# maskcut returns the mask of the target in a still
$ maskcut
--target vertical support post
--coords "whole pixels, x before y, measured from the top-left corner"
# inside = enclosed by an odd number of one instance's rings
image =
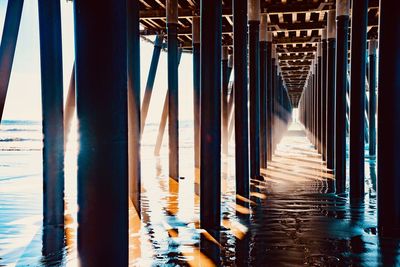
[[[268,15],[264,13],[261,17],[260,28],[260,45],[260,83],[260,167],[267,168],[267,163],[268,145],[267,147],[268,139],[267,131],[268,127],[268,111],[267,85],[269,77],[267,75],[267,63],[268,65],[267,49],[268,45],[267,38],[268,33],[267,29],[267,25]]]
[[[273,72],[272,67],[273,69],[272,54],[272,32],[268,30],[267,35],[267,67],[266,65],[267,71],[266,75],[267,91],[267,134],[266,132],[267,138],[267,160],[270,161],[272,160],[272,100]]]
[[[200,111],[201,113],[200,106],[200,46],[200,17],[196,16],[197,17],[193,17],[192,28],[192,43],[193,49],[192,47],[193,61],[193,96],[194,132],[194,156],[195,168],[200,168]]]
[[[240,0],[233,0],[234,40],[234,74],[235,80],[234,84],[235,122],[235,156],[236,178],[236,193],[247,198],[249,197],[249,157],[248,144],[249,140],[248,125],[248,77],[247,68],[248,64],[247,57],[247,5],[246,1]]]
[[[168,122],[169,144],[169,176],[177,181],[179,177],[179,129],[178,106],[178,41],[177,37],[178,17],[178,0],[167,0],[167,23],[168,45]]]
[[[250,176],[253,178],[259,179],[260,175],[260,60],[259,37],[260,15],[260,0],[248,0],[248,14],[249,36],[249,81],[250,103]]]
[[[234,119],[235,117],[233,113],[234,107],[234,82],[230,83],[230,80],[228,83],[228,120],[229,118],[228,127],[228,145],[233,133],[234,125]],[[228,57],[228,70],[231,70],[228,72],[232,73],[234,61],[233,60],[233,54],[230,54]]]
[[[399,103],[400,99],[400,81],[399,77],[400,69],[400,41],[398,33],[400,32],[400,17],[398,13],[398,3],[395,1],[380,1],[379,20],[379,63],[378,88],[379,92],[378,103],[378,225],[381,235],[386,236],[399,236],[400,234],[400,172],[400,164],[398,155],[400,148],[400,125],[399,121],[400,107]]]
[[[163,139],[165,128],[167,123],[169,106],[169,90],[167,90],[166,95],[164,101],[162,113],[158,131],[158,133],[154,150],[154,155],[159,156]],[[180,63],[182,49],[180,48],[179,47],[178,54],[178,67]]]
[[[325,162],[327,158],[326,147],[327,149],[327,118],[326,120],[327,114],[327,100],[326,102],[327,94],[327,30],[323,28],[322,33],[322,85],[321,89],[322,93],[321,95],[322,99],[322,111],[321,115],[322,119],[322,157]]]
[[[327,41],[327,47],[328,51],[327,66],[327,108],[326,112],[327,120],[327,168],[334,171],[335,139],[335,78],[335,74],[336,68],[335,68],[336,35],[336,10],[328,10]]]
[[[8,1],[6,13],[1,42],[0,49],[0,122],[1,122],[8,88],[14,57],[20,23],[24,0],[15,0],[13,1]]]
[[[201,148],[200,181],[201,185],[200,200],[200,220],[201,228],[208,230],[215,230],[220,228],[220,198],[221,194],[220,190],[221,172],[221,69],[220,65],[221,59],[222,16],[222,1],[201,0],[201,68],[201,78],[200,82],[201,90]]]
[[[78,250],[81,266],[128,266],[128,155],[127,72],[127,4],[125,0],[105,2],[100,5],[94,0],[74,1],[75,35],[75,41],[77,112],[79,127],[80,144],[78,158]],[[59,1],[47,1],[46,6],[50,3],[59,3]],[[103,244],[113,244],[107,247]],[[53,25],[50,21],[47,25]]]
[[[364,156],[365,142],[364,138],[365,134],[364,122],[365,118],[365,88],[366,66],[367,21],[368,7],[368,0],[352,1],[351,34],[351,53],[350,108],[350,198],[364,198]]]
[[[43,152],[43,222],[44,226],[59,226],[64,224],[64,143],[63,112],[63,81],[62,58],[61,19],[60,1],[40,0],[39,5],[40,50],[41,68],[42,100]]]
[[[272,74],[271,79],[271,103],[270,107],[271,119],[271,130],[270,134],[271,138],[271,159],[274,152],[275,142],[275,136],[276,116],[276,108],[275,95],[277,84],[277,62],[278,60],[276,56],[276,46],[272,43],[271,50],[271,70]]]
[[[157,35],[154,42],[154,47],[149,71],[145,89],[144,95],[141,112],[141,132],[142,134],[145,126],[145,125],[149,107],[150,102],[154,84],[158,65],[162,47],[163,43],[163,35]]]
[[[68,140],[68,137],[70,130],[74,113],[76,109],[76,99],[75,78],[75,64],[74,64],[71,75],[70,80],[68,91],[67,93],[67,97],[64,109],[64,148],[65,150],[66,146]]]
[[[313,146],[313,148],[315,144],[314,135],[314,93],[314,70],[313,68],[314,60],[311,60],[310,72],[309,79],[310,85],[309,83],[310,89],[310,139]]]
[[[336,104],[335,111],[336,115],[335,120],[335,134],[336,138],[335,143],[335,167],[336,189],[336,193],[339,194],[345,193],[346,187],[346,100],[347,91],[348,53],[348,36],[349,18],[350,0],[336,0],[336,7],[337,42],[336,57]]]
[[[376,39],[369,40],[369,157],[375,157],[376,153],[376,50],[378,44]]]
[[[222,88],[222,104],[222,139],[222,150],[223,154],[227,155],[228,151],[228,124],[229,120],[228,113],[228,87],[230,71],[228,68],[228,47],[223,45],[222,50],[222,59],[221,63],[222,73],[222,82],[221,80]]]
[[[139,3],[135,0],[127,0],[127,19],[128,23],[127,30],[127,47],[128,93],[128,147],[129,185],[129,196],[140,218],[141,215],[141,207],[140,203],[141,189],[141,165],[140,154],[141,124],[140,91],[140,39],[139,16]],[[149,78],[154,80],[156,68],[156,66],[149,72]],[[148,87],[152,89],[152,84]],[[158,65],[157,64],[152,62],[152,64]],[[148,91],[147,87],[146,85],[146,91]]]
[[[318,116],[317,117],[317,128],[318,144],[317,148],[319,153],[322,154],[322,133],[321,135],[322,127],[322,122],[321,124],[322,118],[322,81],[321,77],[322,67],[322,46],[320,41],[318,44],[317,42],[317,89],[318,93],[317,100],[317,112]]]

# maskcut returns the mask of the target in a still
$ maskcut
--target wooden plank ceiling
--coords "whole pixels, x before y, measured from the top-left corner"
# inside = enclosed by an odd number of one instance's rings
[[[261,12],[268,14],[269,29],[273,32],[273,43],[276,44],[280,68],[293,105],[297,106],[299,98],[301,94],[317,49],[317,44],[321,38],[322,30],[326,25],[327,15],[326,11],[335,7],[335,0],[261,0]],[[166,33],[166,0],[140,0],[140,11],[141,33],[143,37],[149,35],[162,34]],[[179,21],[178,38],[181,45],[185,51],[191,51],[192,43],[191,37],[192,33],[192,20],[193,16],[200,16],[199,8],[200,0],[178,0],[178,9]],[[229,46],[232,52],[233,21],[232,12],[232,0],[223,0],[223,16],[222,23],[223,45]],[[378,0],[370,0],[368,14],[368,39],[377,38],[378,26]]]

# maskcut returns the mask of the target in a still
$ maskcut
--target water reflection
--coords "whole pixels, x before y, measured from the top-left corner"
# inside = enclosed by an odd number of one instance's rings
[[[41,263],[45,266],[52,266],[56,263],[63,262],[64,254],[65,241],[65,237],[64,226],[44,226],[42,236],[42,256]]]
[[[161,157],[154,157],[152,146],[144,146],[142,152],[143,183],[141,220],[130,201],[129,206],[129,252],[130,266],[266,266],[297,266],[301,265],[322,266],[393,266],[400,265],[399,239],[380,238],[376,230],[376,165],[374,160],[366,160],[366,182],[368,189],[364,201],[349,201],[347,197],[334,195],[330,190],[335,179],[303,134],[299,134],[301,129],[295,125],[277,148],[276,154],[266,170],[261,170],[265,181],[251,180],[249,199],[235,193],[234,148],[229,147],[231,154],[222,159],[221,198],[221,228],[214,232],[207,232],[199,228],[199,170],[193,168],[193,149],[190,141],[183,139],[180,152],[183,159],[180,170],[182,178],[176,181],[168,177],[167,145],[163,147]],[[18,266],[55,266],[59,265],[78,266],[76,247],[76,183],[68,184],[76,178],[76,169],[66,170],[66,211],[65,228],[41,228],[41,205],[31,203],[41,203],[41,175],[0,183],[0,266],[14,263]],[[181,136],[192,136],[192,128],[188,127]],[[15,216],[10,216],[10,210],[14,210]],[[24,218],[29,214],[33,217]],[[40,158],[37,163],[40,167]]]

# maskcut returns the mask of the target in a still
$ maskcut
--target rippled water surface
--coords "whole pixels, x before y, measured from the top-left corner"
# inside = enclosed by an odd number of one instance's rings
[[[167,177],[168,166],[167,149],[164,143],[160,158],[152,155],[157,132],[157,125],[147,125],[142,146],[142,203],[141,220],[130,204],[130,266],[248,266],[391,266],[400,265],[399,250],[399,239],[381,239],[376,233],[376,177],[374,160],[366,159],[366,196],[364,201],[355,203],[330,193],[334,178],[326,169],[319,156],[308,141],[301,127],[295,123],[278,146],[276,153],[267,170],[262,170],[264,181],[251,181],[251,198],[247,199],[235,194],[233,145],[229,148],[230,154],[222,159],[222,226],[219,232],[207,232],[199,228],[199,173],[193,166],[193,146],[192,127],[190,123],[182,123],[180,137],[180,178],[178,182]],[[41,137],[39,124],[27,122],[10,122],[0,127],[0,266],[77,266],[76,237],[77,228],[76,219],[76,156],[77,146],[76,137],[68,144],[66,158],[66,229],[42,229]]]

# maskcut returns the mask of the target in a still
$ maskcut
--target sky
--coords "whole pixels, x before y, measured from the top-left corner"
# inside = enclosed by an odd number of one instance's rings
[[[3,119],[8,120],[16,119],[27,120],[41,120],[41,92],[40,61],[39,30],[37,0],[26,0],[24,4],[12,71],[4,110]],[[73,3],[69,1],[61,0],[62,29],[64,96],[65,101],[73,64],[74,60],[74,40]],[[179,71],[179,120],[193,120],[192,67],[192,59],[191,54],[183,53]],[[162,51],[159,63],[148,115],[148,122],[157,123],[160,121],[163,104],[167,88],[167,54]],[[141,94],[143,98],[146,81],[152,55],[153,45],[141,40]],[[2,34],[7,4],[7,0],[0,0],[0,28]],[[155,39],[151,35],[149,39]]]

